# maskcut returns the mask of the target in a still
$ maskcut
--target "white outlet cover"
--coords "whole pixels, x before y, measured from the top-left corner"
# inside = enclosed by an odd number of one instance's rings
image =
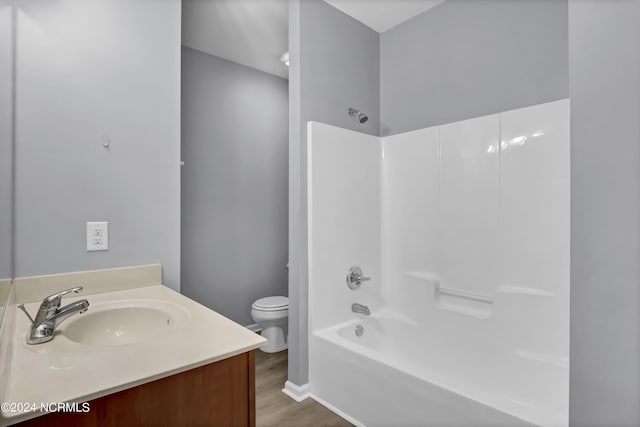
[[[87,251],[103,251],[108,250],[108,222],[87,222],[87,234],[86,232]]]

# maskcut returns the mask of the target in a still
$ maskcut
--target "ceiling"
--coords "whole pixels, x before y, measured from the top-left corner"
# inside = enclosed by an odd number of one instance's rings
[[[182,43],[187,46],[210,54],[284,78],[288,78],[288,68],[278,60],[288,49],[288,0],[183,0],[182,5],[183,24],[182,29]],[[446,0],[324,0],[329,4],[380,33],[384,32],[401,23],[423,12],[444,2]]]
[[[382,33],[404,22],[409,19],[434,7],[442,3],[447,0],[323,0],[348,15],[370,27],[379,33]]]
[[[288,68],[278,60],[288,49],[288,0],[182,0],[182,43],[187,46],[244,65],[285,78],[288,78]]]

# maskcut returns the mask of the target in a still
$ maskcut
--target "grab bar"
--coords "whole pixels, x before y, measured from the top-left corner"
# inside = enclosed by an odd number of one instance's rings
[[[493,304],[493,298],[483,295],[455,289],[445,288],[439,286],[435,286],[435,292],[444,295],[480,302],[489,304]]]
[[[491,317],[493,313],[493,308],[494,298],[484,295],[456,289],[445,288],[438,286],[434,286],[434,302],[437,307],[442,310],[451,311],[481,319],[485,319]]]

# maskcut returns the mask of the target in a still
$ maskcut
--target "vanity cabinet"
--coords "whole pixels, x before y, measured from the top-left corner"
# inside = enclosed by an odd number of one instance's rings
[[[86,413],[51,413],[23,422],[19,426],[70,427],[68,426],[93,427],[147,426],[218,426],[223,427],[246,426],[255,426],[255,349],[226,359],[121,391],[90,401],[90,411]],[[139,357],[154,357],[142,353]]]

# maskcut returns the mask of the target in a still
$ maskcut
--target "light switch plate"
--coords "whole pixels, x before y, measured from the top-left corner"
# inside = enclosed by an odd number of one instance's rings
[[[108,250],[108,222],[87,222],[87,231],[86,235],[87,241],[87,251],[101,251]]]

